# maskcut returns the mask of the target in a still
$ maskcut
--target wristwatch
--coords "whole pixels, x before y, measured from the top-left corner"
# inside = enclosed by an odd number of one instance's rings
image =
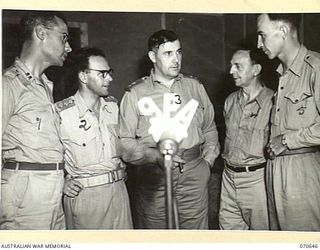
[[[282,135],[281,142],[281,144],[287,148],[288,148],[288,147],[285,136],[286,135]]]

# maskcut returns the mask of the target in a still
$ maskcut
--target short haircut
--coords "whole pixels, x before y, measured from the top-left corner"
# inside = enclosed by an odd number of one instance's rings
[[[89,67],[89,58],[92,56],[100,56],[106,58],[105,53],[100,49],[92,47],[83,47],[85,48],[81,48],[73,53],[70,58],[70,59],[72,62],[77,73],[78,73],[85,70]]]
[[[20,22],[20,37],[22,42],[24,42],[30,39],[31,39],[32,33],[36,25],[42,25],[46,26],[53,25],[58,25],[56,17],[60,18],[61,19],[67,24],[67,22],[65,18],[62,13],[54,11],[28,11],[22,18]]]
[[[158,49],[160,45],[165,43],[168,42],[172,42],[178,40],[180,40],[176,33],[170,30],[162,29],[164,30],[160,30],[154,33],[149,37],[148,44],[148,50],[151,51],[155,49]]]
[[[301,19],[301,14],[295,14],[292,13],[288,14],[267,14],[270,20],[273,21],[282,21],[290,24],[292,28],[298,32],[299,30]]]
[[[253,64],[261,64],[259,65],[263,66],[267,60],[266,56],[261,49],[260,49],[253,47],[248,47],[244,46],[237,49],[234,52],[234,54],[239,51],[247,51],[249,52],[249,56],[252,63]]]
[[[254,47],[248,46],[250,47],[244,46],[243,46],[233,52],[235,53],[234,54],[239,51],[245,51],[249,52],[249,55],[252,65],[258,64],[261,66],[261,70],[259,76],[260,77],[265,78],[265,68],[269,63],[269,61],[267,57],[264,52],[260,49]]]

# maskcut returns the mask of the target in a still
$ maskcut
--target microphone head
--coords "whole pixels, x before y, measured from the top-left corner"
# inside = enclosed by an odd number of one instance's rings
[[[161,153],[165,155],[175,155],[178,149],[178,142],[177,142],[175,134],[170,131],[166,131],[162,133],[159,141],[157,144],[158,148],[160,152]]]

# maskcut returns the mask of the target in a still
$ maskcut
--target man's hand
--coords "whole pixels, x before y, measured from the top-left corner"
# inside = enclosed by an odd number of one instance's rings
[[[182,159],[182,158],[177,155],[174,155],[173,158],[174,166],[176,166],[176,167],[180,165],[181,164],[185,164],[186,162],[186,161]]]
[[[78,195],[83,188],[83,185],[81,183],[74,179],[66,178],[65,180],[63,192],[66,195],[71,198],[78,196]]]
[[[182,159],[182,158],[177,155],[173,155],[172,161],[173,159],[173,164],[176,168],[177,167],[181,164],[185,164],[186,162],[186,161]],[[157,161],[158,165],[162,168],[164,167],[164,157],[163,155],[159,153],[159,155],[157,157]]]
[[[271,138],[269,142],[266,147],[266,150],[270,159],[272,160],[276,158],[276,156],[277,156],[286,150],[287,150],[287,147],[282,144],[282,135],[278,135],[278,136]]]

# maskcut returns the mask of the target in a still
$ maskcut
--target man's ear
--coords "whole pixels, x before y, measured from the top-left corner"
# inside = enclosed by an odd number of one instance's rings
[[[154,51],[149,51],[148,54],[150,60],[154,63],[156,62],[155,53]]]
[[[260,64],[255,64],[254,67],[254,75],[257,76],[261,73],[262,67]]]
[[[85,84],[87,83],[87,78],[88,78],[86,73],[83,71],[82,71],[78,73],[78,77],[81,82]]]
[[[35,25],[34,31],[37,38],[41,40],[44,40],[47,34],[44,26],[42,25],[37,25],[36,27]]]
[[[283,36],[284,37],[285,37],[289,34],[290,30],[290,28],[286,23],[282,23],[280,26],[280,31],[282,32]]]

